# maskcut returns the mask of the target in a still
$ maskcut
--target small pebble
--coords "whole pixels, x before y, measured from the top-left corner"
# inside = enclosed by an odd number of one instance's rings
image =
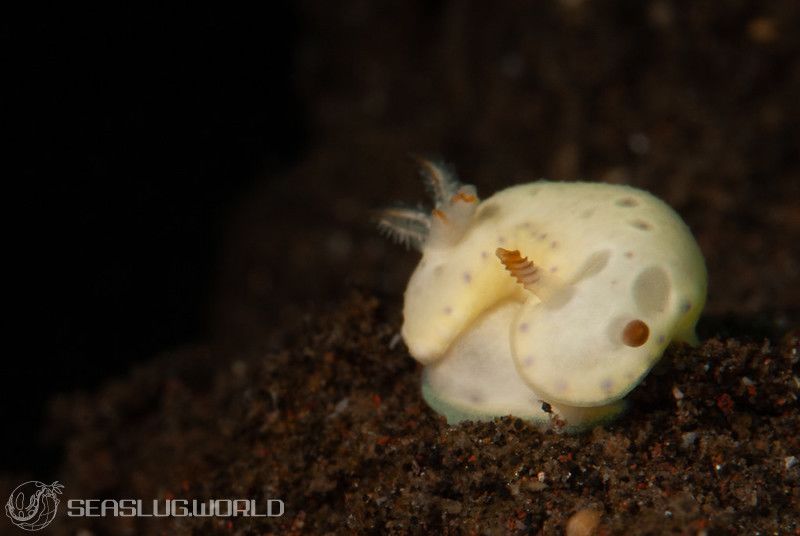
[[[238,378],[243,378],[247,373],[247,365],[244,361],[239,360],[232,362],[231,368],[231,372]]]
[[[337,403],[334,408],[334,411],[326,417],[329,419],[333,418],[339,415],[347,409],[349,405],[349,398],[344,398]]]
[[[600,523],[601,515],[599,511],[591,509],[584,509],[575,513],[567,522],[565,531],[567,536],[590,536],[596,533],[596,530]]]
[[[789,456],[784,459],[784,465],[786,470],[788,470],[794,467],[798,462],[797,458],[794,456]]]
[[[748,37],[753,41],[759,44],[769,44],[777,40],[780,35],[774,20],[766,17],[760,17],[752,20],[748,23],[747,28]]]
[[[400,332],[396,332],[390,341],[388,347],[390,350],[394,350],[402,340],[402,335]]]

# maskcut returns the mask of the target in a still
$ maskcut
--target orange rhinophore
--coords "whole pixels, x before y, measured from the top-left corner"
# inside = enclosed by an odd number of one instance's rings
[[[419,158],[415,158],[420,165],[420,170],[433,196],[433,212],[420,208],[398,207],[386,209],[377,214],[375,219],[380,229],[392,238],[405,245],[423,251],[427,248],[436,248],[453,247],[461,241],[472,224],[474,213],[480,201],[474,186],[459,182],[452,171],[442,164]]]
[[[462,201],[468,203],[474,203],[478,200],[476,196],[468,193],[462,192],[457,192],[451,199],[451,203],[458,201]]]
[[[446,223],[448,220],[447,216],[445,212],[439,209],[434,209],[432,212],[433,216],[434,216],[441,221]]]
[[[522,256],[518,249],[511,251],[503,248],[497,248],[495,253],[505,267],[517,280],[521,284],[527,289],[539,281],[538,269],[533,262]]]

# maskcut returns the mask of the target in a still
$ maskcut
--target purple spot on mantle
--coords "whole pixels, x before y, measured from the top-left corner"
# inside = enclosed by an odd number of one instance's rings
[[[529,326],[527,323],[523,323],[519,325],[519,331],[525,333],[523,332],[527,332],[529,328]]]
[[[468,272],[464,272],[462,277],[465,283],[468,284],[471,282],[472,278],[470,273]]]

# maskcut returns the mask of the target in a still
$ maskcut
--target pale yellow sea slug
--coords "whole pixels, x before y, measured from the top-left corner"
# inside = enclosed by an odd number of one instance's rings
[[[424,364],[422,392],[427,403],[452,423],[510,415],[549,423],[553,414],[575,430],[615,416],[624,408],[623,397],[637,385],[659,359],[671,340],[695,343],[694,328],[706,299],[707,277],[703,256],[688,227],[670,207],[649,193],[627,186],[585,182],[536,182],[510,187],[480,202],[474,187],[459,183],[445,167],[422,160],[422,170],[434,194],[435,208],[430,212],[405,207],[383,210],[378,224],[396,238],[419,249],[423,255],[406,288],[402,336],[412,356]]]

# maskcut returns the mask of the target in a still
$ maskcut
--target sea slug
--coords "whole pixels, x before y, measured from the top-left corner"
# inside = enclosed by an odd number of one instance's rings
[[[381,212],[378,225],[397,239],[423,252],[405,291],[402,336],[412,356],[424,365],[422,392],[427,403],[452,423],[511,415],[546,423],[556,418],[576,430],[613,417],[624,408],[623,399],[654,366],[671,340],[696,343],[694,328],[706,299],[707,277],[703,256],[688,227],[670,207],[649,193],[627,186],[585,182],[536,182],[509,187],[481,202],[474,187],[459,183],[446,167],[423,160],[420,166],[434,196],[434,209],[391,208]]]

